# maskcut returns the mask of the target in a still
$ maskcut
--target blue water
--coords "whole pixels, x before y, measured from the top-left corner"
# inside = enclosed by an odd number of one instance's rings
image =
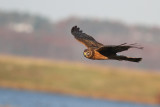
[[[6,105],[10,107],[158,107],[158,105],[153,105],[137,104],[125,102],[120,102],[112,101],[102,100],[98,99],[86,98],[71,96],[56,94],[46,93],[38,92],[28,91],[24,91],[9,89],[0,88],[0,106],[6,106]]]

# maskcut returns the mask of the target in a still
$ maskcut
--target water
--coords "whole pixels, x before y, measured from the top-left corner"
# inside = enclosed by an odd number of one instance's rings
[[[9,89],[0,88],[0,106],[6,106],[6,105],[10,107],[158,107],[158,105],[151,105],[139,104],[124,102],[109,101],[103,100],[98,99],[86,98],[71,96],[57,94],[45,93],[40,92],[24,91]]]

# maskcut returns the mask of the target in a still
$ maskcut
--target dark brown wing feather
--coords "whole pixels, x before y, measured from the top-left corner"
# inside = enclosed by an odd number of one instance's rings
[[[106,46],[98,48],[97,51],[101,53],[103,55],[110,56],[111,55],[115,55],[116,53],[128,50],[129,48],[133,48],[144,49],[142,48],[144,47],[136,46],[136,44],[131,44],[127,45],[126,43],[119,45],[115,46],[117,45],[113,46],[115,45],[111,46]]]
[[[91,36],[87,35],[88,34],[81,32],[83,31],[79,30],[81,29],[76,26],[74,26],[74,28],[73,26],[71,30],[72,36],[73,34],[75,38],[80,42],[89,48],[90,47],[94,47],[99,48],[103,46],[104,45],[98,42]]]

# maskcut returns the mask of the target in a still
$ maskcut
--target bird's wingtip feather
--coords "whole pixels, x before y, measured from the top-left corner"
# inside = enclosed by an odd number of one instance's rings
[[[76,25],[72,27],[71,32],[73,33],[75,31],[79,31],[81,32],[83,31],[80,31],[80,30],[79,26],[78,28],[77,25]]]

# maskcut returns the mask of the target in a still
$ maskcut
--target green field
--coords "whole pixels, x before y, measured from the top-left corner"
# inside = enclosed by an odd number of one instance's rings
[[[75,95],[84,96],[88,96],[96,98],[104,98],[122,101],[130,101],[148,103],[156,103],[157,100],[156,97],[160,91],[160,73],[154,72],[144,72],[144,70],[121,68],[107,67],[95,65],[87,65],[79,63],[60,61],[52,61],[41,59],[24,58],[7,56],[0,56],[0,87],[9,87],[19,89],[35,90],[42,91]]]

